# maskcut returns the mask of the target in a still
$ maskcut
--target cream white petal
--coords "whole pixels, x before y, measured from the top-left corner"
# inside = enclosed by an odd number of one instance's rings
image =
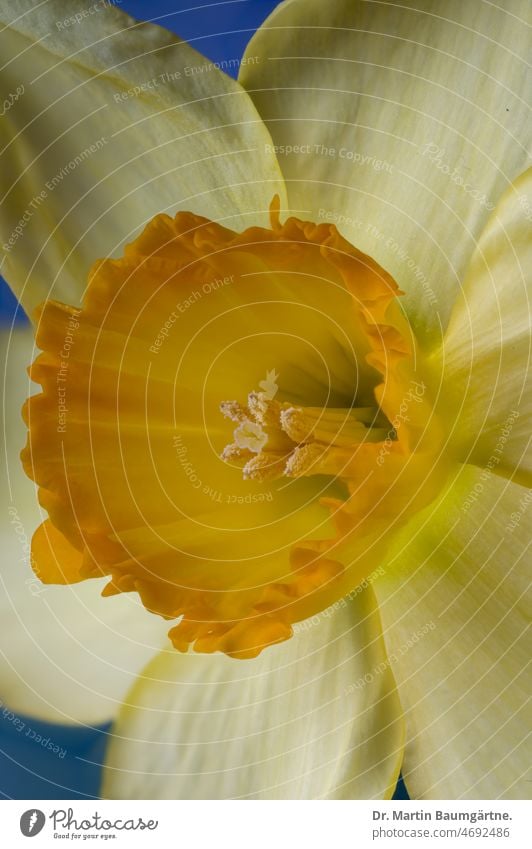
[[[43,719],[65,723],[76,722],[97,723],[110,719],[117,713],[124,696],[145,664],[167,644],[167,623],[146,611],[132,595],[101,599],[102,581],[90,581],[71,586],[45,586],[38,581],[31,569],[29,547],[33,531],[41,521],[34,485],[22,472],[18,454],[25,440],[25,429],[20,413],[21,402],[32,389],[24,367],[32,358],[33,336],[28,329],[0,333],[3,368],[4,412],[2,427],[2,448],[7,463],[2,463],[0,529],[1,538],[0,603],[0,700],[11,709]]]
[[[240,230],[251,223],[266,223],[269,203],[275,193],[285,196],[275,155],[267,152],[270,137],[244,89],[188,45],[160,27],[137,22],[109,3],[76,22],[68,19],[79,10],[77,4],[54,0],[36,4],[30,0],[0,0],[0,102],[4,113],[0,123],[0,169],[5,179],[1,188],[0,229],[3,262],[0,269],[29,312],[48,295],[71,302],[79,301],[93,260],[119,252],[155,213],[189,209]]]
[[[527,0],[510,0],[503,4],[432,0],[411,4],[357,0],[294,0],[281,4],[252,38],[245,56],[253,60],[241,66],[240,80],[248,90],[272,134],[288,187],[290,206],[306,216],[336,223],[350,241],[372,256],[395,277],[407,294],[405,304],[420,336],[428,343],[440,337],[472,252],[489,214],[508,185],[526,166],[532,126],[527,97],[527,58],[531,7]]]
[[[503,197],[481,236],[466,277],[461,294],[454,307],[441,354],[444,371],[445,390],[443,394],[448,409],[457,409],[455,433],[462,454],[477,464],[507,475],[522,483],[532,484],[532,452],[530,448],[532,425],[532,168],[519,177]]]
[[[529,728],[530,601],[527,568],[532,494],[523,487],[471,466],[464,466],[447,494],[410,524],[394,546],[395,555],[386,563],[385,574],[373,585],[380,604],[385,639],[406,717],[407,737],[403,774],[412,799],[469,799],[530,798],[531,786]]]
[[[267,649],[256,660],[236,660],[220,655],[179,655],[172,651],[164,652],[148,666],[127,698],[114,730],[104,774],[103,795],[110,798],[219,799],[388,798],[393,793],[403,753],[403,723],[394,683],[383,648],[379,617],[370,587],[353,600],[299,625],[292,640]]]

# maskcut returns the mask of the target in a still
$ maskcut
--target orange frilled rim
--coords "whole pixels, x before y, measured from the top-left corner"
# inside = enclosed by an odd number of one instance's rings
[[[423,382],[413,370],[414,340],[396,300],[400,293],[394,280],[371,258],[358,251],[329,224],[314,224],[291,217],[281,224],[277,198],[271,205],[271,228],[251,227],[240,234],[190,212],[156,216],[119,259],[99,260],[92,269],[81,309],[49,300],[37,310],[37,345],[43,350],[28,371],[43,391],[27,401],[23,413],[30,432],[22,457],[25,471],[39,486],[39,501],[50,516],[34,534],[32,552],[35,571],[43,582],[66,583],[108,575],[104,596],[136,590],[147,609],[177,623],[168,632],[176,649],[224,653],[237,658],[254,657],[267,646],[290,638],[293,623],[319,612],[361,583],[377,565],[383,549],[383,529],[395,513],[404,517],[404,503],[428,467],[418,450],[431,412]],[[232,381],[248,370],[253,379],[253,337],[260,353],[266,336],[298,320],[293,299],[326,311],[338,296],[338,312],[352,336],[380,409],[392,423],[407,393],[419,395],[387,442],[358,445],[335,493],[296,482],[292,490],[243,482],[238,470],[222,464],[217,453],[227,440],[227,425],[216,409]],[[319,314],[307,332],[317,346],[320,339]],[[238,337],[244,347],[234,354],[233,340]],[[218,368],[224,350],[228,359]]]

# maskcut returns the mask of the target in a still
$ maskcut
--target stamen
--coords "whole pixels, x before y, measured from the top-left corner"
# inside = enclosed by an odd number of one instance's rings
[[[288,477],[299,477],[322,474],[322,475],[335,476],[346,473],[347,468],[354,458],[353,446],[349,449],[325,446],[317,443],[310,443],[296,448],[288,459],[283,474]]]
[[[235,422],[241,422],[249,418],[250,412],[247,408],[244,407],[236,401],[225,401],[220,404],[220,410],[225,417]]]
[[[254,456],[246,464],[243,469],[243,478],[249,480],[261,481],[274,480],[280,478],[283,474],[287,459],[287,454],[281,455],[267,452],[263,452]]]
[[[261,425],[245,417],[234,431],[235,444],[242,449],[247,449],[256,454],[260,453],[268,441],[268,434],[262,429]]]
[[[221,459],[241,465],[244,478],[261,481],[284,477],[298,477],[321,474],[331,476],[346,475],[353,466],[358,447],[365,442],[379,442],[389,438],[392,431],[373,425],[380,418],[378,409],[373,407],[337,408],[301,407],[272,399],[262,392],[250,392],[247,408],[234,401],[224,402],[221,407],[225,415],[238,423],[234,433],[234,442],[225,448]]]
[[[265,427],[275,427],[280,428],[280,415],[282,411],[290,406],[289,404],[284,404],[266,397],[265,393],[259,392],[251,392],[248,397],[248,404],[249,410],[255,420]]]
[[[268,435],[268,440],[267,444],[269,452],[280,453],[289,453],[293,448],[293,441],[285,432],[282,428],[280,418],[282,411],[290,406],[287,402],[283,404],[268,398],[264,393],[251,392],[248,397],[248,404],[249,410],[255,421],[265,429]]]
[[[236,443],[232,443],[225,446],[221,454],[221,459],[225,462],[238,464],[241,462],[246,462],[254,456],[251,451],[241,448]]]
[[[359,408],[347,409],[300,407],[290,407],[281,411],[280,416],[281,426],[294,442],[299,443],[314,441],[341,446],[346,446],[359,443],[365,439],[370,430],[363,424],[376,420],[377,411],[373,408]]]

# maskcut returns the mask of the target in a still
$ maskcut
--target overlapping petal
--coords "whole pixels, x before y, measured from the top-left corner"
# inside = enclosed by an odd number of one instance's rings
[[[299,633],[287,643],[270,648],[259,657],[242,663],[223,656],[180,655],[165,651],[147,667],[128,697],[115,727],[104,778],[103,795],[110,798],[223,799],[389,798],[395,787],[403,749],[403,728],[400,708],[382,643],[379,618],[371,587],[353,598],[300,625]]]
[[[472,252],[489,214],[508,185],[527,165],[532,122],[526,96],[529,4],[524,0],[513,0],[504,4],[480,3],[474,7],[459,0],[427,0],[413,5],[357,0],[293,0],[279,6],[251,40],[245,56],[257,56],[262,61],[243,65],[240,77],[272,134],[289,190],[290,207],[303,215],[336,222],[346,237],[388,270],[407,293],[407,309],[421,339],[428,345],[440,338]]]
[[[266,151],[270,138],[246,92],[185,43],[160,27],[134,21],[110,3],[78,22],[65,22],[74,6],[57,0],[36,4],[27,0],[2,0],[0,7],[0,52],[2,59],[0,99],[6,110],[0,125],[0,167],[6,179],[2,189],[0,220],[3,262],[0,269],[28,311],[48,296],[78,303],[85,287],[88,270],[96,258],[115,254],[156,213],[190,208],[232,226],[245,227],[251,214],[260,221],[276,191],[283,197],[282,178],[274,155]]]
[[[453,411],[452,439],[457,441],[462,457],[528,485],[532,484],[532,453],[530,446],[532,427],[532,338],[531,334],[532,298],[532,169],[528,169],[506,192],[482,234],[470,264],[459,298],[455,304],[441,354],[444,377],[443,401],[449,412]]]
[[[527,573],[531,493],[523,487],[476,468],[465,465],[446,495],[407,526],[374,586],[379,603],[386,645],[406,716],[407,736],[403,774],[412,799],[475,799],[530,798],[530,751],[527,745],[531,616]]]

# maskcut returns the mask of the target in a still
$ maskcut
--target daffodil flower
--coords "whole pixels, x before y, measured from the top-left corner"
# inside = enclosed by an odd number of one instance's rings
[[[2,167],[11,179],[1,210],[6,276],[34,321],[38,353],[29,377],[42,388],[24,405],[29,434],[22,458],[46,515],[31,542],[34,570],[43,583],[69,585],[106,576],[102,602],[143,629],[167,619],[170,641],[138,677],[117,718],[103,792],[110,797],[380,798],[392,794],[401,763],[413,798],[513,798],[527,795],[524,717],[527,615],[523,599],[531,396],[528,378],[531,172],[526,170],[529,137],[524,82],[526,4],[445,6],[425,0],[421,9],[347,0],[283,2],[248,44],[238,85],[175,37],[153,25],[137,24],[113,7],[64,29],[65,4],[2,3],[5,91],[24,84],[25,93],[4,117]],[[90,651],[123,670],[104,627],[92,627]],[[160,630],[146,638],[149,652]]]

